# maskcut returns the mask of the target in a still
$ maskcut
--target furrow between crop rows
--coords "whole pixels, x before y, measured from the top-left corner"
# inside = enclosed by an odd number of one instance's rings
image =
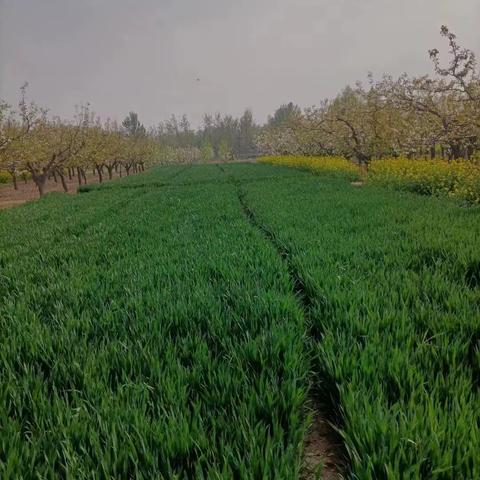
[[[320,372],[324,370],[317,362],[318,357],[310,353],[319,340],[319,333],[314,331],[311,313],[315,294],[293,262],[291,253],[286,245],[282,243],[268,226],[258,220],[246,197],[246,193],[238,181],[233,179],[237,189],[237,194],[243,213],[250,224],[259,231],[272,246],[287,267],[292,287],[292,292],[295,296],[303,313],[309,335],[306,340],[306,347],[311,364],[310,368],[315,382],[311,381],[310,390],[310,397],[307,405],[311,418],[310,426],[304,441],[304,457],[302,475],[303,480],[318,478],[321,471],[321,478],[328,479],[341,478],[341,474],[346,468],[346,452],[340,437],[337,433],[334,423],[335,413],[332,398],[339,397],[332,392],[326,393],[320,390],[319,385],[329,385],[330,389],[336,388],[331,378],[322,382]]]

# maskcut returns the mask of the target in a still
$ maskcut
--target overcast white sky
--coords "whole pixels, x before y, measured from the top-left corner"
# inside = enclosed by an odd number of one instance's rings
[[[153,124],[174,114],[187,113],[196,126],[204,112],[219,112],[240,115],[246,107],[252,108],[255,117],[262,122],[279,104],[292,101],[306,107],[334,95],[347,84],[366,77],[369,70],[377,77],[386,72],[396,75],[406,71],[411,74],[426,73],[431,69],[427,53],[428,48],[445,45],[437,33],[444,22],[457,34],[461,43],[480,54],[480,0],[0,0],[0,97],[15,103],[19,86],[27,80],[30,84],[30,94],[38,103],[65,117],[72,116],[74,105],[88,101],[99,115],[121,119],[131,110],[137,111],[144,124]]]

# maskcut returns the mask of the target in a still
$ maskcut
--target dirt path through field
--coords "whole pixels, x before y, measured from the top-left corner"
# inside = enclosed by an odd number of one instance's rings
[[[339,441],[338,437],[332,427],[327,421],[328,414],[316,409],[313,415],[313,420],[304,441],[304,462],[301,476],[301,480],[314,480],[318,479],[327,480],[339,480],[343,478],[339,471],[342,469],[343,457],[342,451],[343,447]]]
[[[20,179],[18,182],[18,190],[13,189],[13,184],[0,184],[0,209],[2,209],[16,206],[39,198],[38,190],[34,182],[30,180],[26,183]],[[52,180],[48,180],[46,187],[46,192],[64,192],[60,180],[56,183]],[[66,180],[69,194],[73,194],[77,193],[78,181],[75,177],[69,180],[67,176]],[[87,183],[90,184],[98,183],[98,176],[91,174],[87,176]],[[114,179],[119,178],[119,176],[115,174]],[[103,180],[107,182],[111,180]]]

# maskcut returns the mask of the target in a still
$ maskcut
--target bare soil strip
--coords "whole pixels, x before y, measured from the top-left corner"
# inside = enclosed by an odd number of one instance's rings
[[[340,472],[344,469],[343,460],[343,446],[340,442],[331,424],[325,420],[329,416],[317,407],[313,412],[313,420],[305,438],[304,445],[304,462],[301,480],[313,480],[317,479],[332,480],[337,480],[343,478]]]
[[[39,198],[38,190],[32,179],[25,183],[20,178],[18,181],[18,190],[14,189],[13,184],[0,184],[0,209],[16,206]],[[46,187],[46,192],[64,192],[61,182],[56,183],[52,180],[48,180]],[[73,194],[77,193],[78,181],[76,178],[69,179],[66,176],[66,181],[68,189],[68,194]],[[91,175],[87,175],[87,184],[93,184],[98,183],[98,176],[90,174]],[[119,177],[118,175],[114,175],[114,179]],[[105,183],[111,180],[104,179]]]

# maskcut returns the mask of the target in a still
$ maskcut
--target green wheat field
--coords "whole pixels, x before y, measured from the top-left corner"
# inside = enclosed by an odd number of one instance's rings
[[[341,440],[345,479],[480,479],[480,210],[446,198],[435,198],[368,185],[352,186],[349,179],[265,164],[238,164],[156,167],[150,171],[103,185],[83,186],[78,195],[51,194],[24,206],[0,212],[0,474],[1,478],[74,479],[296,479],[302,476],[304,440],[313,418],[312,409],[321,404]]]

